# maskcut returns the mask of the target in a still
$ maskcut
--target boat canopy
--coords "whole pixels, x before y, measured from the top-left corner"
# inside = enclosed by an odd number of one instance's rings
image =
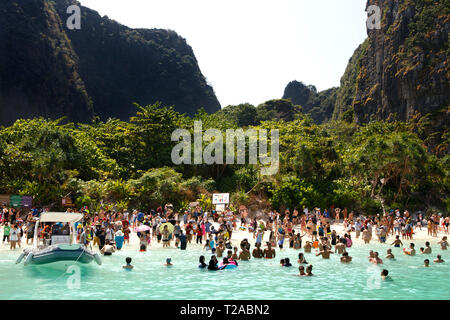
[[[78,221],[82,219],[83,215],[84,214],[78,213],[54,212],[43,212],[42,214],[41,212],[40,222],[56,222],[73,223]]]

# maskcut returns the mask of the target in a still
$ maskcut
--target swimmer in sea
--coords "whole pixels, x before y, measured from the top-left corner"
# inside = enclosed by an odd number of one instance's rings
[[[442,255],[437,255],[437,258],[433,260],[433,262],[438,263],[443,263],[444,261],[441,256]]]
[[[167,258],[166,261],[166,263],[164,265],[168,267],[170,266],[174,266],[173,265],[171,262],[171,258]]]
[[[403,244],[399,237],[401,236],[397,235],[395,240],[394,241],[391,245],[394,245],[394,247],[398,247],[403,246]]]
[[[392,278],[388,275],[389,273],[389,271],[385,269],[381,272],[381,279],[383,280],[392,281]]]
[[[266,259],[270,259],[275,258],[276,254],[275,249],[273,249],[271,243],[269,242],[267,243],[268,249],[267,247],[264,251],[264,256]]]
[[[308,262],[306,261],[303,253],[299,253],[298,258],[298,263],[301,264],[308,264]]]
[[[332,254],[333,252],[329,250],[327,246],[324,246],[323,250],[322,250],[318,253],[315,255],[317,256],[321,255],[323,259],[329,259],[331,253]]]
[[[210,260],[208,267],[208,270],[215,271],[219,270],[219,268],[217,266],[217,262],[218,262],[216,257],[217,256],[213,255]]]
[[[309,241],[306,241],[306,242],[304,246],[304,252],[307,253],[311,253],[312,245],[313,244]]]
[[[299,275],[297,276],[306,276],[305,270],[304,266],[299,266]]]
[[[306,276],[313,276],[312,271],[313,267],[314,266],[310,265],[306,268]]]
[[[352,257],[348,255],[348,252],[344,252],[341,258],[340,259],[342,263],[348,263],[352,261]]]
[[[429,267],[429,263],[430,263],[429,259],[425,259],[424,262],[424,267]]]
[[[282,266],[283,267],[285,263],[285,259],[280,259],[280,266]]]
[[[438,243],[441,247],[442,250],[447,250],[447,248],[449,245],[447,241],[447,236],[444,236],[441,241],[438,242]]]
[[[368,258],[370,262],[374,257],[374,252],[372,249],[369,254],[369,257]]]
[[[199,257],[199,263],[200,263],[198,267],[202,269],[206,268],[208,266],[205,262],[205,258],[203,255]]]
[[[392,249],[387,249],[387,254],[385,258],[386,259],[395,259],[395,257],[392,253]]]
[[[251,259],[251,256],[249,250],[248,251],[247,247],[243,247],[245,248],[240,252],[238,259],[240,260],[247,261]]]
[[[374,252],[374,257],[371,259],[371,263],[378,264],[383,264],[383,262],[381,258],[379,258],[379,254],[378,252]]]
[[[340,242],[335,245],[335,253],[338,252],[336,253],[343,254],[345,251],[346,253],[346,245],[341,242]]]
[[[430,243],[427,241],[425,244],[426,247],[422,250],[421,249],[422,253],[423,254],[431,254],[432,252],[432,250],[430,246]]]
[[[415,256],[416,252],[416,250],[414,248],[415,244],[414,246],[414,243],[411,243],[410,246],[410,250],[404,249],[403,248],[404,254],[412,256]]]
[[[134,268],[135,267],[131,265],[131,263],[132,259],[129,257],[127,257],[126,260],[126,265],[123,266],[123,269],[127,269],[130,270]]]
[[[262,258],[264,257],[264,253],[262,249],[261,248],[260,249],[261,245],[260,243],[256,243],[255,245],[255,249],[253,250],[252,255],[255,258]]]
[[[282,266],[286,267],[290,267],[293,265],[290,263],[290,259],[289,258],[285,258],[284,261],[284,265]]]

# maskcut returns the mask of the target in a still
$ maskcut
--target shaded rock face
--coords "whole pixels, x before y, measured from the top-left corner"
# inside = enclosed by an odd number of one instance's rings
[[[0,1],[0,124],[10,125],[18,118],[29,118],[39,116],[57,118],[65,116],[74,121],[82,121],[93,115],[92,104],[78,71],[78,57],[74,51],[69,40],[64,32],[62,23],[50,2],[37,0],[23,0],[11,1]]]
[[[174,105],[176,111],[193,115],[200,107],[211,113],[220,110],[220,105],[212,88],[207,83],[198,66],[194,53],[185,40],[172,31],[155,29],[131,29],[105,17],[101,17],[96,11],[83,7],[74,0],[9,0],[0,2],[0,124],[11,124],[15,119],[42,116],[52,118],[66,116],[70,121],[89,122],[95,114],[104,120],[112,116],[125,120],[136,113],[134,102],[144,105],[160,101],[166,105]],[[72,4],[80,5],[81,11],[81,30],[70,30],[65,26],[69,15],[66,8]]]
[[[355,97],[353,103],[356,121],[362,123],[375,119],[381,120],[392,119],[404,120],[411,119],[417,112],[422,115],[440,110],[449,105],[449,59],[448,34],[450,30],[448,1],[406,0],[368,0],[367,6],[378,5],[382,11],[381,30],[368,30],[367,48],[360,58],[360,67],[356,82]]]

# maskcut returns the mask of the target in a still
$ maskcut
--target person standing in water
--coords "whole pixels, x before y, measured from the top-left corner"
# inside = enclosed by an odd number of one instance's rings
[[[255,258],[262,258],[264,257],[264,253],[262,249],[259,247],[261,247],[261,243],[256,243],[255,245],[255,249],[253,250],[252,255]]]
[[[264,257],[267,259],[271,259],[276,257],[276,253],[274,248],[273,250],[271,243],[269,241],[267,244],[268,247],[264,250]]]
[[[125,269],[131,270],[135,267],[131,265],[132,259],[129,257],[127,257],[126,260],[126,265],[123,266],[123,269]]]

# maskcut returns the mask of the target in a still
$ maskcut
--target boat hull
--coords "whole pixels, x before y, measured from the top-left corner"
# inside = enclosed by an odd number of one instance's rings
[[[48,264],[57,262],[66,261],[71,261],[86,264],[90,263],[94,260],[98,263],[99,258],[93,253],[79,245],[53,245],[41,250],[35,250],[31,251],[26,255],[25,260],[25,265],[30,265],[28,264],[37,265]]]

